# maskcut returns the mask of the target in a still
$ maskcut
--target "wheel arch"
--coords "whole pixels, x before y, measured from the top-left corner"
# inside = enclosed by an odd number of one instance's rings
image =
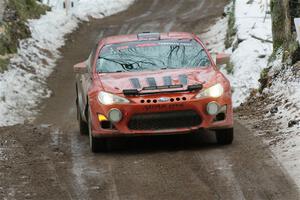
[[[87,121],[88,121],[89,111],[89,98],[90,97],[86,96],[86,104],[84,110],[84,116],[86,120]]]

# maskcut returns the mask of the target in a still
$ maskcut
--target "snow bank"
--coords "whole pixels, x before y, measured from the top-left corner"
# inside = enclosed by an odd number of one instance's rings
[[[237,36],[234,42],[234,48],[232,48],[232,55],[231,60],[234,65],[234,69],[233,74],[227,74],[227,76],[231,82],[232,86],[234,90],[233,95],[234,106],[236,107],[240,105],[240,103],[244,102],[249,95],[252,89],[256,89],[259,88],[259,80],[261,71],[267,67],[268,59],[272,52],[272,43],[270,42],[272,39],[272,30],[271,17],[269,14],[269,1],[253,0],[254,1],[236,0],[235,13],[236,20]]]
[[[235,10],[237,35],[235,39],[233,47],[226,50],[224,44],[226,36],[226,32],[228,19],[226,18],[221,19],[204,34],[201,36],[202,40],[208,42],[208,47],[211,52],[224,52],[232,54],[231,61],[234,66],[234,71],[230,75],[223,67],[221,70],[230,81],[233,89],[233,98],[234,106],[236,107],[243,103],[250,94],[251,90],[259,88],[259,79],[262,70],[267,67],[269,57],[272,53],[272,35],[271,16],[268,14],[269,10],[269,4],[265,4],[265,1],[255,0],[253,2],[247,3],[249,1],[240,0],[236,0]],[[211,37],[212,34],[215,37]],[[227,8],[225,8],[226,13]]]
[[[209,28],[206,32],[198,36],[202,39],[200,40],[204,41],[206,44],[206,46],[211,53],[220,53],[225,51],[225,43],[226,33],[227,27],[228,19],[225,17],[217,20],[215,24]]]
[[[275,131],[281,133],[273,140],[278,141],[272,146],[272,150],[290,174],[295,180],[300,189],[300,160],[299,158],[300,152],[300,100],[300,63],[298,63],[294,66],[284,66],[282,63],[282,52],[279,52],[276,60],[270,63],[271,68],[269,75],[275,78],[271,79],[272,87],[264,89],[263,93],[270,95],[273,103],[268,107],[269,111],[272,107],[275,112],[266,114],[266,117],[272,119],[278,125],[278,129]]]
[[[77,2],[76,6],[69,11],[68,17],[63,9],[55,9],[37,20],[31,20],[29,23],[30,30],[32,31],[32,38],[27,39],[20,41],[20,47],[16,56],[12,58],[8,71],[0,75],[0,126],[11,125],[24,122],[24,120],[30,120],[33,115],[37,112],[33,110],[41,98],[48,98],[51,93],[47,88],[46,83],[46,79],[51,73],[55,66],[55,62],[60,56],[58,49],[64,45],[65,35],[75,30],[81,21],[87,21],[88,17],[101,18],[105,16],[111,15],[127,8],[134,0],[81,0]],[[51,5],[61,1],[50,0]]]

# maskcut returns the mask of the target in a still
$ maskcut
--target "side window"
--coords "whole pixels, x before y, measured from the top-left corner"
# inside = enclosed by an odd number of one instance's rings
[[[98,43],[94,48],[91,54],[91,67],[93,64],[93,62],[95,58],[95,55],[97,51]]]
[[[86,63],[88,70],[89,74],[91,71],[91,55],[92,55],[91,53],[86,61]]]
[[[87,59],[88,71],[89,73],[93,71],[92,70],[93,63],[97,49],[98,45],[96,45],[90,54],[88,60]]]

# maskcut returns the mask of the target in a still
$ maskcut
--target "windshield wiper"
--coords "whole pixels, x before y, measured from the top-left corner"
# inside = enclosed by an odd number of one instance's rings
[[[174,69],[178,69],[175,67],[163,67],[159,69],[163,70]]]

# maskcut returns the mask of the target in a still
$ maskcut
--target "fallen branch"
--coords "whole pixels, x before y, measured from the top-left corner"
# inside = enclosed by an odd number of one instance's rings
[[[250,36],[255,39],[259,40],[263,42],[273,43],[273,41],[271,40],[261,38],[257,36],[251,34]]]

